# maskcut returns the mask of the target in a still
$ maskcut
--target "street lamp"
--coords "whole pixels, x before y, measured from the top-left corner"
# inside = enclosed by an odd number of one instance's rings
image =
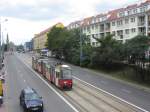
[[[8,21],[8,19],[6,19],[3,21],[2,22],[0,18],[0,70],[2,67],[2,59],[3,61],[2,57],[3,59],[2,54],[2,46],[1,42],[2,38],[2,25],[1,24]]]
[[[83,45],[82,41],[83,39],[82,38],[82,34],[81,36],[82,29],[81,28],[83,27],[79,28],[80,29],[79,34],[80,32],[80,67],[82,64],[83,52],[82,43]]]

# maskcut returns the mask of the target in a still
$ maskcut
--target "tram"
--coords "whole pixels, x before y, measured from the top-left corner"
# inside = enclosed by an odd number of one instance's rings
[[[58,63],[54,61],[49,61],[48,59],[42,58],[38,58],[32,57],[32,68],[44,76],[44,78],[45,78],[50,82],[56,86],[61,89],[72,89],[72,82],[73,84],[72,77],[72,71],[70,66],[60,63]]]
[[[38,69],[38,60],[40,59],[44,59],[44,57],[38,56],[33,56],[32,59],[32,68],[37,71]]]
[[[72,71],[70,67],[70,66],[63,64],[58,63],[57,65],[51,67],[50,70],[50,76],[51,80],[50,81],[55,84],[55,85],[61,89],[72,89]]]
[[[44,58],[40,59],[38,59],[37,62],[38,72],[42,74],[43,76],[43,63],[44,61],[48,61],[48,59]]]

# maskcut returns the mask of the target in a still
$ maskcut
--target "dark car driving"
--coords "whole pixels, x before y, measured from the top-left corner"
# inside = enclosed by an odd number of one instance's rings
[[[42,99],[33,88],[25,88],[27,89],[23,89],[21,92],[20,97],[20,104],[23,108],[25,111],[26,112],[33,112],[38,111],[39,112],[43,112],[43,103]]]

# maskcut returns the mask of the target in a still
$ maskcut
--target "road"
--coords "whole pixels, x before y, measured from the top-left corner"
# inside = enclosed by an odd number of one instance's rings
[[[34,72],[27,67],[21,60],[14,55],[7,55],[5,59],[6,78],[6,95],[5,102],[6,112],[23,112],[23,110],[21,106],[20,108],[19,101],[19,96],[22,89],[29,86],[35,88],[35,89],[39,94],[39,95],[43,97],[44,103],[44,112],[74,112],[73,108],[69,105],[61,98],[51,89],[38,77],[36,76]]]
[[[142,89],[123,83],[119,81],[114,80],[110,78],[104,77],[105,76],[101,73],[98,73],[90,70],[75,66],[70,64],[71,68],[72,66],[74,76],[87,82],[95,86],[116,96],[136,106],[145,110],[150,111],[150,93]],[[26,54],[22,54],[23,57],[26,58],[31,58],[31,55]],[[31,63],[31,59],[29,59],[30,61]],[[55,59],[50,59],[53,60]]]

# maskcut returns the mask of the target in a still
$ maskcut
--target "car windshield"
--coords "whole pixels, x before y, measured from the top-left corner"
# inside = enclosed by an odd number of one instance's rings
[[[33,93],[29,93],[25,95],[25,99],[28,100],[33,100],[40,99],[40,98],[37,94]]]
[[[69,69],[63,69],[62,72],[62,78],[65,79],[71,79],[72,77],[71,73],[72,75],[72,71]]]

